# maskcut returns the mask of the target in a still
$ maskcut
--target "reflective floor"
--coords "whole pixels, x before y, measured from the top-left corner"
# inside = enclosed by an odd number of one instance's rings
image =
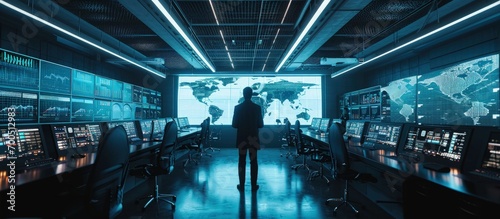
[[[281,157],[280,154],[287,151],[276,148],[267,148],[259,151],[258,157],[259,165],[259,175],[258,182],[260,189],[255,192],[251,192],[249,174],[249,164],[247,164],[247,181],[244,192],[239,192],[236,187],[238,183],[237,166],[237,149],[223,149],[219,151],[209,152],[213,157],[206,156],[201,158],[198,164],[191,162],[184,168],[182,162],[177,162],[174,172],[159,179],[160,193],[171,193],[177,195],[175,211],[167,202],[153,203],[143,212],[142,207],[147,200],[136,202],[136,199],[148,194],[154,190],[154,180],[150,180],[126,193],[124,200],[124,211],[120,214],[120,218],[132,218],[136,219],[149,218],[218,218],[352,218],[357,217],[350,208],[344,206],[338,210],[334,217],[333,209],[338,203],[324,204],[328,198],[342,196],[343,182],[333,180],[328,176],[331,182],[327,184],[325,180],[321,178],[308,179],[308,171],[303,168],[294,171],[290,166],[294,164],[302,162],[301,158],[296,159]],[[357,218],[393,218],[355,190],[350,190],[350,197],[354,204],[360,212]],[[317,169],[316,165],[311,165],[313,169]]]

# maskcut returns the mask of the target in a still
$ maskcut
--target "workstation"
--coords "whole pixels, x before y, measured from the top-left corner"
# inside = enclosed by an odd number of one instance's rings
[[[95,1],[8,1],[0,1],[0,10],[3,18],[0,24],[0,190],[7,205],[0,211],[11,217],[73,217],[82,212],[76,193],[85,195],[100,164],[99,151],[103,136],[126,135],[126,142],[114,149],[128,151],[122,168],[125,172],[114,181],[120,188],[109,196],[117,209],[107,206],[111,218],[197,217],[223,215],[228,218],[284,217],[311,218],[348,218],[352,217],[415,218],[433,216],[435,211],[444,211],[451,216],[481,217],[493,214],[500,203],[499,115],[500,63],[499,1],[356,1],[352,0],[286,1]],[[260,189],[238,193],[236,130],[232,125],[235,106],[243,101],[242,89],[249,86],[254,91],[251,101],[261,106],[264,125],[259,134],[262,147],[258,152]],[[65,207],[50,208],[45,202],[48,197],[54,197],[54,204]],[[175,137],[165,138],[167,127],[175,130]],[[161,203],[160,192],[172,192]],[[152,193],[149,201],[139,198]],[[341,154],[345,146],[345,163]]]

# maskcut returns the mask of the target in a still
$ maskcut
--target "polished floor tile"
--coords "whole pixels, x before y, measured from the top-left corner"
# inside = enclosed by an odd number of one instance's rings
[[[150,218],[174,218],[178,219],[199,218],[207,219],[216,218],[315,218],[393,218],[354,190],[350,190],[350,199],[356,201],[355,205],[361,213],[357,216],[347,207],[340,208],[336,215],[333,214],[333,208],[338,203],[324,204],[328,198],[341,196],[343,191],[343,183],[332,179],[328,176],[331,181],[328,185],[325,180],[321,178],[308,179],[308,171],[302,168],[294,171],[290,166],[296,163],[300,163],[302,159],[286,158],[279,155],[285,151],[275,148],[267,148],[259,151],[258,157],[259,165],[259,172],[258,183],[260,187],[259,191],[252,192],[250,186],[250,176],[249,164],[247,164],[247,182],[243,192],[239,192],[236,187],[238,183],[237,164],[237,150],[230,148],[219,151],[210,152],[211,156],[203,156],[198,164],[190,163],[184,168],[181,162],[177,162],[175,169],[170,175],[162,176],[159,181],[159,186],[160,193],[171,193],[177,195],[175,211],[166,202],[154,203],[142,212],[142,208],[146,200],[137,203],[136,199],[153,191],[154,180],[149,180],[125,194],[124,209],[119,218],[143,219]],[[318,165],[311,165],[316,170]]]

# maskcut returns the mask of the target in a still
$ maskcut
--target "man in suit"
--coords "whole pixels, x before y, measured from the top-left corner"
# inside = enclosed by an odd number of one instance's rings
[[[251,99],[253,92],[252,88],[246,86],[243,90],[244,101],[236,106],[235,107],[232,123],[232,127],[237,128],[237,135],[236,146],[239,152],[239,160],[238,165],[239,183],[237,186],[238,190],[242,191],[245,183],[246,161],[247,152],[249,153],[251,170],[251,181],[252,191],[256,191],[260,187],[257,184],[258,167],[257,160],[257,152],[260,148],[259,133],[259,128],[263,128],[263,123],[262,110],[260,106],[252,102]]]

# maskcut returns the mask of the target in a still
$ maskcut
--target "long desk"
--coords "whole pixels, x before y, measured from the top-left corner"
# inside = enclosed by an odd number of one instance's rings
[[[438,172],[424,168],[422,162],[417,162],[398,156],[392,151],[366,149],[361,147],[349,146],[348,150],[354,159],[362,162],[352,162],[351,166],[361,172],[370,172],[378,179],[378,183],[361,183],[353,182],[355,188],[359,189],[368,196],[377,196],[368,198],[379,203],[382,208],[386,205],[386,210],[391,214],[401,202],[405,218],[419,218],[435,215],[435,212],[441,212],[451,217],[456,216],[486,216],[497,213],[500,206],[500,185],[495,181],[477,177],[469,174],[461,173],[458,168],[451,168],[449,172]],[[328,146],[328,135],[323,135],[303,129],[302,136],[317,145]],[[375,187],[378,192],[382,192],[384,196],[376,195],[372,187]],[[404,215],[396,214],[396,218]]]
[[[36,183],[42,180],[55,177],[61,183],[68,174],[77,173],[88,168],[94,163],[96,154],[95,152],[85,152],[85,158],[73,158],[69,155],[59,157],[56,161],[43,165],[22,170],[16,170],[15,183],[16,189],[26,184]],[[143,155],[146,155],[158,148],[161,142],[143,142],[142,144],[134,145],[129,145],[130,151],[130,160],[134,160]],[[191,140],[197,136],[201,130],[201,129],[197,127],[195,128],[190,128],[190,130],[186,132],[178,132],[178,150],[181,144]],[[0,180],[0,191],[8,190],[10,185],[9,183],[8,173],[4,172],[0,172],[1,179]]]

